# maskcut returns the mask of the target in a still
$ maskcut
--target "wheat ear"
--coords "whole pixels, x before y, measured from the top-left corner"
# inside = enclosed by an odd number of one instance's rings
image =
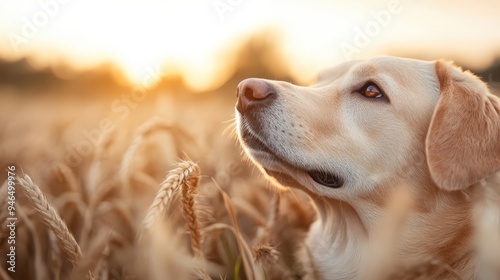
[[[61,218],[55,210],[49,203],[39,188],[31,179],[28,175],[24,174],[23,177],[17,177],[18,181],[23,188],[26,195],[37,212],[41,217],[43,222],[50,228],[57,238],[58,243],[68,256],[71,263],[76,267],[78,262],[82,255],[81,249],[80,248],[74,237],[67,227],[66,223]]]
[[[192,162],[188,161],[183,161],[178,164],[178,167],[170,171],[165,180],[162,182],[159,190],[147,212],[146,216],[143,222],[142,230],[145,231],[150,229],[157,221],[163,213],[165,209],[172,197],[175,191],[181,186],[185,184],[187,179],[195,178],[198,180],[199,173],[199,169],[198,165]]]
[[[195,199],[196,190],[199,182],[199,178],[197,174],[197,176],[190,176],[186,178],[185,183],[182,188],[182,199],[183,213],[186,220],[191,238],[191,245],[194,255],[198,257],[202,258],[200,226],[197,217],[195,209]],[[198,175],[200,173],[197,171]]]

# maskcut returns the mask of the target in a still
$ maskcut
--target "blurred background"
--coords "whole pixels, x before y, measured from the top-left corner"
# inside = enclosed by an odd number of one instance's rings
[[[0,0],[0,167],[14,164],[32,177],[53,201],[68,191],[81,190],[77,200],[88,206],[92,193],[104,185],[132,188],[136,203],[125,208],[139,221],[157,188],[143,186],[156,186],[179,158],[187,156],[201,164],[202,174],[213,179],[231,195],[248,198],[252,194],[232,190],[253,184],[267,186],[250,163],[241,160],[241,150],[231,132],[236,86],[243,78],[256,77],[284,80],[301,85],[312,84],[319,70],[350,60],[383,55],[402,56],[430,60],[445,58],[479,75],[496,92],[500,87],[500,0],[469,1],[391,0],[368,0],[348,1],[334,0],[296,1],[274,0],[109,0],[105,1],[89,0]],[[82,237],[83,215],[73,206],[55,203],[79,241]],[[169,132],[152,132],[142,123],[163,123]],[[24,262],[26,277],[36,276],[36,269],[28,257]],[[33,243],[27,242],[23,250],[27,257],[35,250]],[[106,193],[113,198],[123,198],[131,193]],[[130,147],[138,136],[143,137],[140,147]],[[7,177],[2,171],[1,182]],[[267,208],[264,201],[259,209]]]

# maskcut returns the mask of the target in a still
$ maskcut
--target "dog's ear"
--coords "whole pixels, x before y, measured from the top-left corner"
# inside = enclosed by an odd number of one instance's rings
[[[500,170],[500,99],[490,93],[485,83],[469,72],[465,72],[450,63],[440,60],[435,63],[435,68],[440,86],[440,96],[431,121],[426,140],[426,154],[431,176],[436,184],[441,188],[447,190],[458,190],[463,189]]]

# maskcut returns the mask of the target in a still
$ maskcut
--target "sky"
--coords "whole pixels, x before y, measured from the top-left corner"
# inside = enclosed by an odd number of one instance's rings
[[[83,69],[107,62],[115,63],[133,83],[141,83],[142,78],[160,65],[167,65],[183,72],[189,84],[202,88],[207,87],[224,72],[224,53],[235,49],[243,40],[254,32],[271,29],[279,39],[278,43],[293,75],[303,80],[310,80],[322,69],[349,60],[387,54],[416,55],[431,59],[443,57],[477,68],[486,67],[495,57],[500,56],[500,0],[469,1],[465,0],[448,1],[442,0],[364,0],[360,1],[320,0],[177,0],[100,0],[0,0],[0,58],[13,59],[29,56],[33,67],[44,67],[64,62]]]

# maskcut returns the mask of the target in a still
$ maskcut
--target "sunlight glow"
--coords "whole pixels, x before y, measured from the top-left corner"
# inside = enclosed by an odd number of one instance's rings
[[[280,45],[293,73],[303,81],[311,80],[318,70],[346,60],[390,53],[412,54],[403,51],[426,52],[429,58],[447,57],[459,59],[472,65],[484,66],[500,53],[500,33],[487,31],[500,27],[500,18],[494,12],[500,10],[500,1],[483,0],[483,5],[464,2],[459,5],[405,0],[354,1],[350,2],[320,0],[313,2],[303,0],[292,3],[282,0],[267,1],[263,0],[166,1],[158,0],[136,1],[87,1],[55,0],[25,1],[0,0],[0,33],[7,35],[0,38],[0,56],[13,59],[25,56],[35,56],[35,64],[46,65],[66,61],[79,68],[88,68],[107,61],[114,63],[122,69],[132,83],[141,84],[150,69],[166,64],[178,65],[185,75],[189,85],[200,90],[220,83],[222,77],[218,73],[226,68],[227,61],[221,60],[221,51],[231,49],[235,41],[266,27],[273,27],[282,32]],[[377,16],[395,2],[401,10],[391,15],[387,22],[377,22]],[[347,55],[342,46],[353,46],[357,51]],[[358,35],[359,31],[366,33],[367,28],[372,28],[371,35]],[[368,36],[362,40],[355,36]]]

